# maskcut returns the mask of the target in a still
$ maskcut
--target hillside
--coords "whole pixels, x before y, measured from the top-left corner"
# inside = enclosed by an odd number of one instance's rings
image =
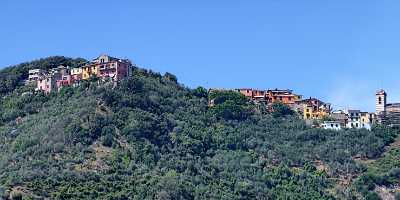
[[[377,197],[373,187],[367,188],[353,186],[351,193],[337,186],[341,181],[357,182],[356,177],[369,172],[373,166],[356,161],[352,158],[379,159],[398,134],[398,130],[386,127],[374,127],[372,131],[362,130],[350,130],[334,131],[310,128],[284,105],[274,104],[275,112],[271,113],[254,104],[238,93],[232,92],[217,92],[210,94],[203,88],[189,89],[180,84],[175,76],[169,73],[162,75],[145,69],[135,68],[132,77],[126,78],[116,87],[108,83],[99,83],[94,79],[84,82],[78,87],[65,87],[60,92],[48,95],[32,92],[32,88],[22,86],[21,81],[27,77],[27,70],[36,67],[48,68],[62,64],[73,65],[85,60],[60,57],[53,57],[6,68],[0,72],[0,195],[5,198],[24,199],[323,199]],[[398,169],[398,164],[392,164],[381,174]],[[215,106],[208,107],[209,94],[214,100]],[[395,162],[396,158],[387,158],[389,163]],[[392,181],[386,185],[394,185],[397,181]],[[380,185],[372,181],[372,185]],[[383,159],[390,153],[385,153]]]

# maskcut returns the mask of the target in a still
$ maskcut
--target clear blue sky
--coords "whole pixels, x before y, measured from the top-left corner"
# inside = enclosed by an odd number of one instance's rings
[[[39,0],[2,0],[0,16],[0,63],[1,67],[52,55],[60,55],[90,59],[102,53],[129,58],[139,65],[162,73],[168,71],[176,74],[181,82],[190,87],[197,86],[235,88],[243,87],[264,88],[290,88],[306,97],[316,96],[337,106],[374,111],[374,94],[377,89],[384,88],[388,91],[390,101],[400,101],[400,11],[400,2],[395,0],[339,0],[331,1],[309,0],[254,0],[250,1],[226,0],[179,1],[175,0],[152,1],[118,0],[114,1],[96,0]]]

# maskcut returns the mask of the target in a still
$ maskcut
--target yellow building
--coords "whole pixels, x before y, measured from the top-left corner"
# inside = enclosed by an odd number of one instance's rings
[[[88,79],[92,76],[96,76],[99,72],[99,69],[97,65],[91,64],[92,65],[87,65],[82,67],[82,79],[84,80]]]
[[[369,125],[367,124],[371,125],[375,123],[376,123],[376,117],[375,113],[363,112],[361,112],[361,118],[360,116],[362,126],[364,127],[364,124]]]
[[[303,115],[303,119],[309,120],[313,119],[317,119],[321,120],[322,119],[330,114],[331,108],[330,104],[327,104],[319,100],[314,98],[309,98],[311,99],[300,100],[302,101],[297,101],[296,104],[301,108],[297,110]]]

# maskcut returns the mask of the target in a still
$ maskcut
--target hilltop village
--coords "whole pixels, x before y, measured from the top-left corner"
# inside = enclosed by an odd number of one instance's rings
[[[29,70],[28,80],[26,80],[26,85],[34,85],[36,91],[42,91],[47,94],[48,94],[54,91],[59,91],[62,87],[69,86],[75,86],[80,84],[82,80],[87,80],[92,77],[96,77],[104,81],[111,81],[115,83],[123,78],[131,75],[133,67],[133,65],[130,60],[116,58],[106,55],[100,55],[99,57],[88,63],[83,66],[75,68],[71,68],[68,66],[59,66],[48,71],[40,69],[35,69]]]
[[[240,93],[257,104],[265,104],[270,110],[273,103],[283,103],[298,113],[300,117],[306,121],[310,125],[317,127],[326,129],[339,130],[346,128],[364,129],[371,130],[372,126],[376,124],[383,124],[391,126],[400,126],[400,103],[387,103],[387,93],[383,90],[376,91],[376,112],[374,113],[361,111],[356,109],[340,110],[334,110],[330,103],[326,103],[316,98],[311,97],[303,100],[302,95],[295,94],[292,90],[271,89],[269,90],[260,90],[248,88],[244,88],[242,89],[236,89],[232,90]],[[225,89],[210,89],[209,92],[216,91],[227,90]],[[211,99],[208,105],[213,106],[213,100]]]
[[[264,104],[270,109],[272,104],[280,102],[286,105],[296,112],[310,125],[317,127],[326,129],[339,130],[343,128],[352,128],[359,129],[364,128],[370,130],[374,124],[383,124],[391,126],[400,126],[400,103],[387,103],[387,94],[383,89],[376,92],[376,112],[374,113],[361,111],[356,109],[342,110],[334,110],[330,103],[323,102],[317,98],[312,97],[304,99],[302,95],[295,94],[292,90],[271,89],[267,90],[260,90],[248,88],[239,89],[231,90],[240,93],[257,104]],[[36,91],[41,91],[47,94],[59,91],[62,87],[69,86],[78,86],[82,81],[95,77],[103,81],[110,81],[116,84],[120,80],[131,75],[134,66],[130,60],[117,58],[106,55],[101,55],[80,67],[72,68],[68,66],[59,66],[49,70],[35,69],[29,70],[29,75],[26,84],[34,86]],[[210,89],[209,92],[215,91],[226,90],[227,89]],[[213,106],[213,100],[209,99],[209,105]]]

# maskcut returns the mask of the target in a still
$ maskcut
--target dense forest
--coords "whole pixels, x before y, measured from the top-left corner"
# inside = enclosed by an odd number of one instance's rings
[[[380,188],[393,188],[390,198],[400,199],[398,192],[400,183],[400,148],[395,145],[399,132],[396,128],[377,126],[371,131],[350,129],[336,131],[311,128],[302,121],[297,114],[281,103],[273,105],[273,112],[269,112],[264,105],[255,104],[237,92],[225,91],[208,93],[205,88],[190,89],[181,84],[173,74],[167,73],[163,75],[149,70],[134,68],[133,76],[123,80],[116,86],[93,78],[76,87],[65,87],[60,92],[44,95],[23,84],[29,69],[38,68],[47,69],[61,65],[77,66],[86,60],[61,57],[52,57],[6,68],[0,71],[0,199],[161,199],[378,199],[383,198]],[[209,98],[214,100],[214,106],[208,107]]]

